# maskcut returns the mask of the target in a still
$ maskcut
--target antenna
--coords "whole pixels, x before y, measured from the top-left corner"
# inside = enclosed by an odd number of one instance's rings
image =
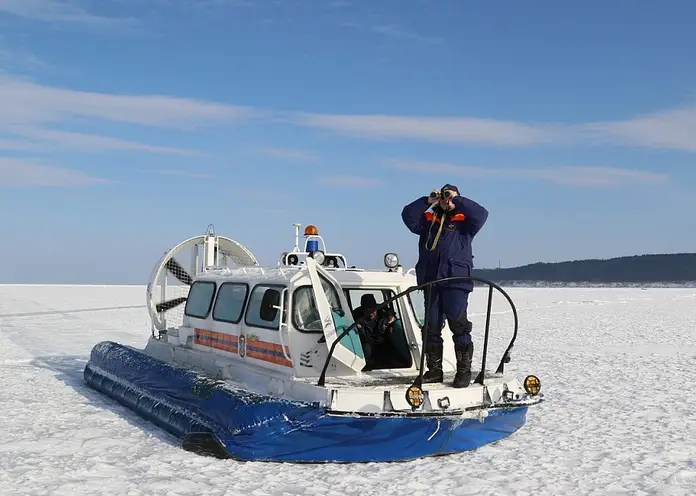
[[[301,225],[302,224],[296,223],[292,223],[295,228],[295,245],[293,249],[293,252],[298,252],[300,251],[299,246],[299,232]]]

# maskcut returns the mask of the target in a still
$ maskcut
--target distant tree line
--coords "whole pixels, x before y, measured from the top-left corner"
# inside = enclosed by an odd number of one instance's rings
[[[696,281],[696,253],[680,253],[678,254],[655,254],[630,256],[607,259],[593,259],[569,261],[554,263],[537,263],[511,268],[489,269],[474,269],[472,276],[480,277],[497,283],[516,282],[583,283],[599,284],[620,283],[682,283]]]

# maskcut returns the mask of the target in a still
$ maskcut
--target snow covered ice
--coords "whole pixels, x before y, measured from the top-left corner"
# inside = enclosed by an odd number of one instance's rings
[[[0,495],[232,495],[340,495],[591,494],[696,494],[696,417],[694,327],[696,320],[696,289],[582,288],[508,289],[519,311],[520,330],[508,370],[522,377],[530,372],[540,377],[547,401],[529,412],[527,423],[520,431],[498,443],[463,454],[406,463],[354,465],[301,465],[224,461],[199,456],[183,451],[173,437],[85,385],[82,373],[93,344],[106,339],[142,347],[149,335],[149,319],[144,304],[144,287],[74,286],[0,286],[0,434]],[[512,315],[501,295],[494,296],[489,368],[495,368],[512,331]],[[478,289],[472,298],[470,319],[474,322],[475,368],[480,363],[487,290]]]

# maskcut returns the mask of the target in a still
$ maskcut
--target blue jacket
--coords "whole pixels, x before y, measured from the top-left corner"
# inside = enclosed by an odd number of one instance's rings
[[[403,222],[410,231],[419,236],[419,257],[415,269],[418,284],[446,277],[463,276],[471,276],[473,265],[472,240],[487,221],[488,212],[484,207],[465,197],[458,195],[452,201],[456,208],[452,211],[447,212],[444,225],[437,243],[432,252],[425,247],[431,248],[438,232],[442,211],[436,205],[431,213],[427,195],[419,198],[404,207],[402,211]],[[446,287],[473,290],[473,283],[469,281],[454,281],[433,286],[434,289]]]

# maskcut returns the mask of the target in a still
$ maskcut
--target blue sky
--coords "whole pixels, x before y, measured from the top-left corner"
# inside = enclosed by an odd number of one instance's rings
[[[0,258],[0,282],[145,283],[153,265],[166,249],[214,224],[217,231],[248,246],[262,263],[274,264],[279,253],[293,246],[293,222],[317,224],[331,251],[342,251],[351,263],[379,268],[384,251],[397,251],[407,266],[415,264],[416,240],[400,222],[403,205],[448,181],[490,210],[490,219],[475,241],[475,265],[482,267],[645,253],[693,251],[696,244],[696,67],[694,63],[696,3],[692,1],[479,2],[419,0],[342,1],[296,0],[0,0]]]

